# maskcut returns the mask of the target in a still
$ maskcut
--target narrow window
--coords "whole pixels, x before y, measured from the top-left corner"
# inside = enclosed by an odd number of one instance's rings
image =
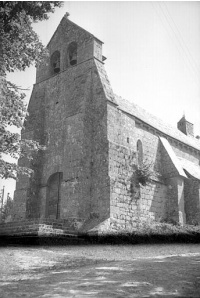
[[[143,160],[143,148],[141,140],[138,140],[137,143],[137,161],[139,166],[142,166]]]
[[[52,54],[51,59],[51,70],[52,74],[56,74],[60,72],[60,52],[58,51],[56,51]]]
[[[77,44],[76,42],[72,42],[72,44],[71,42],[68,48],[68,54],[69,64],[72,65],[72,66],[77,64]]]

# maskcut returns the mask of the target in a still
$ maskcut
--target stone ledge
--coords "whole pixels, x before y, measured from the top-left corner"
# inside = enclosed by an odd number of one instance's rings
[[[0,224],[0,236],[23,236],[27,235],[32,236],[50,236],[48,235],[55,236],[53,235],[58,236],[58,235],[65,236],[70,235],[77,236],[78,232],[76,228],[74,227],[73,222],[68,221],[64,223],[56,222],[55,220],[50,222],[49,220],[47,224],[45,219],[43,223],[41,220],[31,221],[13,222],[12,222]]]

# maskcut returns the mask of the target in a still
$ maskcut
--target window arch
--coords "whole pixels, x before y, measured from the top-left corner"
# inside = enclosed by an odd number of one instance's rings
[[[56,74],[60,72],[60,52],[58,51],[56,51],[52,54],[51,59],[51,70],[52,74]]]
[[[76,42],[72,42],[69,44],[68,51],[68,60],[70,65],[72,66],[77,64],[77,44]]]
[[[142,166],[143,160],[143,148],[141,140],[138,140],[137,143],[137,162],[139,166]]]

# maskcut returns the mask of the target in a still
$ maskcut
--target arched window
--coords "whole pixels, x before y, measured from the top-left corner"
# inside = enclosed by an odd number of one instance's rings
[[[47,188],[46,207],[46,218],[53,219],[58,219],[60,216],[60,187],[62,179],[63,173],[59,172],[56,172],[49,177],[47,184]]]
[[[72,66],[77,64],[77,43],[75,42],[71,42],[68,48],[68,54],[69,64],[72,65]]]
[[[143,160],[143,148],[141,140],[138,140],[137,143],[137,162],[139,166],[142,166]]]
[[[52,54],[51,59],[51,70],[52,74],[56,74],[60,72],[60,52],[58,51],[56,51]]]

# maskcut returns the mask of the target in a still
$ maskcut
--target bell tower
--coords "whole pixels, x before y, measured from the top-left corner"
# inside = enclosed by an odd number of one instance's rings
[[[91,34],[69,20],[66,14],[47,45],[49,56],[45,62],[41,64],[37,70],[36,78],[28,108],[29,115],[25,122],[25,129],[22,134],[22,138],[37,140],[47,149],[34,155],[30,163],[24,159],[19,160],[18,164],[31,167],[35,172],[30,179],[19,175],[14,198],[14,207],[13,220],[29,220],[37,218],[41,220],[66,220],[73,219],[82,222],[92,217],[101,218],[109,217],[108,164],[108,151],[106,107],[105,84],[106,80],[103,68],[102,42]]]

